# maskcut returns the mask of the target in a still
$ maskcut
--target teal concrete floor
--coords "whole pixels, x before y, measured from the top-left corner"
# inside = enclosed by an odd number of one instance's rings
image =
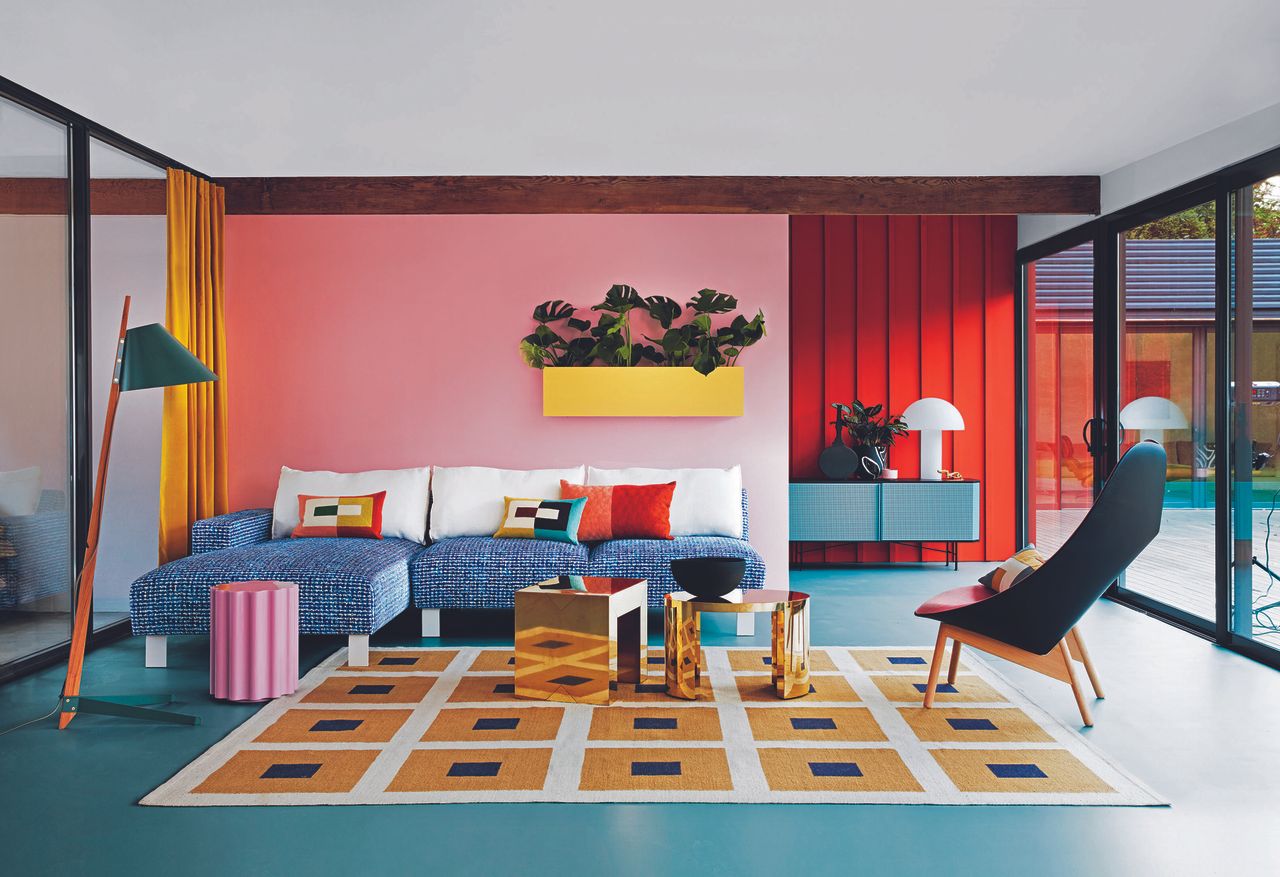
[[[1083,627],[1109,697],[1095,706],[1096,727],[1086,733],[1095,745],[1174,803],[1172,808],[563,804],[177,809],[136,807],[139,799],[253,713],[254,707],[210,702],[207,696],[207,642],[200,637],[172,639],[169,670],[143,670],[141,640],[126,641],[95,652],[87,665],[85,693],[174,691],[205,723],[195,728],[143,724],[85,715],[62,733],[49,721],[0,738],[0,874],[19,875],[88,872],[113,875],[548,874],[668,875],[673,874],[1063,875],[1280,874],[1274,837],[1280,818],[1280,674],[1113,603],[1093,609]],[[967,582],[987,565],[964,565],[959,573],[917,567],[795,573],[792,585],[814,594],[813,641],[816,645],[927,645],[934,627],[911,617],[915,604],[938,590]],[[0,688],[0,728],[40,714],[55,704],[62,672],[50,670]],[[1079,720],[1067,688],[1003,663],[1000,668],[1050,712],[1070,724]],[[335,638],[308,637],[303,640],[303,662],[308,668],[342,644]],[[408,618],[374,643],[417,645]],[[491,635],[444,639],[454,645],[497,643]],[[746,645],[726,630],[706,635],[715,644]]]

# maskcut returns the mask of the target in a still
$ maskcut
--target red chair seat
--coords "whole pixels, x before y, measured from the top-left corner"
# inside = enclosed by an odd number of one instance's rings
[[[915,611],[915,616],[930,617],[945,612],[975,604],[995,596],[997,592],[981,584],[959,587],[940,593],[919,606]]]

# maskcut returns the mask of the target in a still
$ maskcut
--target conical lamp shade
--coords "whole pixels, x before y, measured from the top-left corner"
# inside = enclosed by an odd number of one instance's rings
[[[161,325],[153,324],[127,329],[120,388],[124,391],[214,381],[218,378]]]

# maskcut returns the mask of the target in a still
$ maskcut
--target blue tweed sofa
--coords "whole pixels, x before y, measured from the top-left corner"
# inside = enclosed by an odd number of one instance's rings
[[[166,666],[165,636],[208,633],[209,587],[230,581],[271,580],[295,582],[299,587],[299,624],[301,633],[348,635],[353,666],[367,659],[368,637],[411,605],[421,611],[423,637],[439,636],[439,612],[443,609],[511,608],[516,590],[560,574],[648,578],[650,605],[660,607],[664,595],[677,588],[668,566],[673,558],[693,556],[736,556],[748,562],[743,587],[764,587],[765,563],[748,541],[747,496],[742,491],[743,539],[700,535],[666,540],[625,539],[578,545],[539,540],[462,537],[443,539],[428,545],[391,537],[380,540],[341,538],[271,539],[271,509],[244,510],[200,521],[192,527],[191,555],[164,565],[134,581],[129,594],[133,635],[147,636],[147,666]]]

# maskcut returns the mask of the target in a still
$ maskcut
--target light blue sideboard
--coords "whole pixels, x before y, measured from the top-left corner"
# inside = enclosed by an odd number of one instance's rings
[[[955,563],[959,542],[977,541],[979,537],[981,483],[975,480],[953,481],[912,480],[844,481],[807,480],[791,482],[789,490],[790,519],[789,538],[793,542],[936,542],[945,544],[946,562]]]

